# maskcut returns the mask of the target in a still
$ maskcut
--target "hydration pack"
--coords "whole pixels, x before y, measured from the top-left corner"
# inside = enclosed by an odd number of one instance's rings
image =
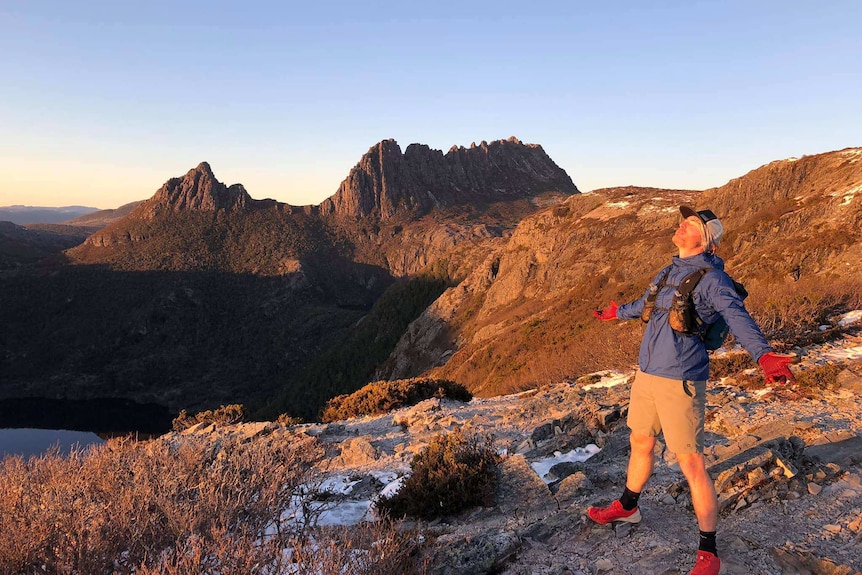
[[[703,341],[707,351],[712,351],[722,346],[730,331],[728,325],[720,315],[714,323],[707,324],[700,318],[696,312],[692,296],[693,291],[705,274],[713,268],[706,267],[695,271],[687,275],[680,283],[673,295],[671,306],[668,311],[668,322],[672,329],[681,334],[700,337]],[[651,284],[641,317],[644,322],[648,322],[655,307],[657,295],[665,285],[670,269],[669,267],[656,284]],[[743,301],[748,295],[744,286],[731,278],[735,290]]]

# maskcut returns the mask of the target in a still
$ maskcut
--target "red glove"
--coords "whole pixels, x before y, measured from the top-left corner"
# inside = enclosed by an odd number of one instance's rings
[[[787,384],[796,382],[794,377],[788,366],[794,362],[794,355],[782,354],[773,352],[769,352],[760,357],[758,361],[764,372],[765,380],[767,384],[778,383]]]
[[[597,310],[593,311],[593,315],[598,319],[604,321],[612,320],[617,318],[617,310],[618,306],[612,299],[609,306],[602,310]]]

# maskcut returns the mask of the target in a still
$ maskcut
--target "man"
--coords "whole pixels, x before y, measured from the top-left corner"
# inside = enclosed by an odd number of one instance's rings
[[[723,270],[724,262],[713,252],[723,236],[723,225],[711,210],[695,211],[689,207],[681,206],[682,221],[672,237],[679,252],[670,265],[657,275],[651,287],[642,298],[618,307],[613,300],[606,309],[593,312],[599,320],[642,318],[647,324],[639,355],[639,367],[632,385],[628,417],[631,450],[625,490],[620,498],[605,508],[589,507],[588,516],[595,522],[605,524],[617,521],[636,523],[642,519],[638,506],[639,495],[653,471],[656,436],[662,431],[668,449],[676,455],[680,468],[687,480],[700,532],[700,542],[695,565],[689,575],[717,575],[721,569],[716,547],[717,501],[713,482],[707,473],[703,453],[706,384],[709,374],[709,357],[701,337],[676,331],[668,321],[675,293],[681,281],[697,269],[711,268],[701,279],[691,294],[696,313],[707,326],[722,317],[736,339],[763,368],[767,383],[792,382],[793,376],[788,367],[792,357],[775,353],[747,311],[730,278]]]

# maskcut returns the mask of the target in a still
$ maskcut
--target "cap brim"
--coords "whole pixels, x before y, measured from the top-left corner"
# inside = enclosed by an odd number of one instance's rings
[[[687,206],[679,206],[679,210],[683,217],[686,218],[693,216],[701,219],[697,212],[691,208]]]

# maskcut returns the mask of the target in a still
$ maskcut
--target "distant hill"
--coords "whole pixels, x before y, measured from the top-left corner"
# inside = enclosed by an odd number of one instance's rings
[[[0,221],[8,221],[19,225],[35,223],[58,223],[90,214],[98,211],[98,208],[85,207],[81,206],[53,207],[36,207],[30,206],[16,205],[10,206],[0,207]]]
[[[102,228],[125,217],[144,201],[143,200],[125,204],[115,209],[100,210],[82,215],[62,222],[69,225],[96,228]]]
[[[36,264],[50,258],[59,257],[62,251],[77,245],[85,239],[85,234],[70,234],[58,233],[49,230],[31,229],[4,221],[0,221],[0,273],[18,270],[23,266],[28,266]]]

